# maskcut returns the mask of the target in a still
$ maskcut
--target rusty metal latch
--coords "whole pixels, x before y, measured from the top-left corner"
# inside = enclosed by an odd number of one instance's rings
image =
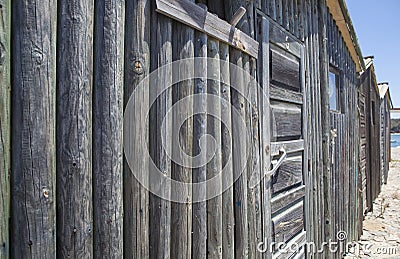
[[[253,174],[250,179],[249,186],[251,188],[253,188],[259,184],[261,180],[262,180],[267,177],[269,178],[270,177],[274,176],[275,174],[281,166],[287,157],[287,155],[286,150],[282,147],[280,150],[280,154],[281,156],[274,168],[269,171],[265,172],[262,176],[260,180],[260,178],[257,179],[257,174]]]

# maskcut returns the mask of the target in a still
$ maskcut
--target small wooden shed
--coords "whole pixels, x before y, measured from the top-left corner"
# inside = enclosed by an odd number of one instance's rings
[[[380,109],[381,105],[381,101],[379,91],[379,87],[376,78],[373,62],[373,57],[371,56],[365,58],[366,70],[360,74],[358,80],[359,90],[358,105],[360,117],[359,123],[360,133],[360,165],[359,165],[361,176],[361,188],[363,196],[363,201],[362,212],[365,213],[369,211],[373,208],[373,202],[379,193],[381,186],[381,147],[380,143],[381,127],[381,113]]]
[[[390,147],[391,139],[391,109],[393,109],[393,105],[389,89],[389,83],[378,83],[380,98],[381,98],[380,105],[380,119],[381,117],[380,125],[381,125],[380,129],[381,159],[380,157],[381,164],[381,168],[382,180],[383,184],[387,184],[388,175],[389,169],[389,163],[391,160],[391,145]]]

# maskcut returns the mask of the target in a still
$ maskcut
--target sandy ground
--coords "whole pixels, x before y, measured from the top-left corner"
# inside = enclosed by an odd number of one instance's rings
[[[353,253],[353,257],[349,258],[396,258],[400,259],[400,148],[394,148],[392,151],[392,160],[388,177],[388,184],[382,186],[382,192],[374,203],[374,208],[372,213],[370,213],[365,217],[363,231],[363,235],[358,243],[359,244],[358,248]]]

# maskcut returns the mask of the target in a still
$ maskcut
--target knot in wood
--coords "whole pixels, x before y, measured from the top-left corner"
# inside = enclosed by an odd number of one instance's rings
[[[32,58],[37,65],[41,65],[43,63],[44,57],[43,53],[40,49],[36,48],[32,50]]]

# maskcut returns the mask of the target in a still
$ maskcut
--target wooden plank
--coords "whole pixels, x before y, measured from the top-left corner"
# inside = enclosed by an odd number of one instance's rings
[[[258,70],[261,88],[259,88],[258,95],[260,105],[258,106],[260,119],[260,149],[261,171],[263,173],[269,171],[271,166],[270,141],[271,136],[270,131],[271,124],[270,121],[270,113],[269,84],[270,86],[269,78],[269,74],[262,71],[269,71],[270,49],[269,31],[270,32],[269,26],[270,22],[264,17],[260,17],[261,28],[259,33],[259,37],[261,48]],[[263,236],[264,248],[268,251],[272,242],[272,230],[271,207],[271,198],[270,177],[264,177],[261,183],[262,197],[262,206],[263,210],[262,219]],[[264,258],[271,258],[271,253],[264,254]]]
[[[283,18],[283,11],[284,13],[283,6],[283,0],[275,0],[276,2],[276,20],[280,25],[284,26],[283,21],[284,21]]]
[[[150,150],[154,163],[160,171],[164,173],[167,179],[171,177],[171,160],[166,154],[171,154],[171,150],[167,150],[167,147],[162,145],[162,136],[165,140],[171,143],[172,139],[169,132],[172,127],[172,121],[166,116],[167,112],[172,106],[172,92],[171,88],[164,90],[165,87],[172,84],[172,70],[170,66],[166,66],[172,59],[172,22],[168,17],[162,16],[155,12],[155,7],[152,6],[152,11],[151,15],[153,24],[151,46],[152,51],[151,56],[151,71],[155,70],[160,67],[164,66],[164,70],[158,70],[157,75],[157,91],[150,91],[151,100],[157,98],[153,105],[154,107],[151,114],[151,122],[149,126],[150,136]],[[166,181],[161,181],[153,179],[151,175],[150,179],[151,189],[157,191],[165,193],[166,200],[151,194],[149,198],[150,202],[150,213],[149,224],[150,228],[149,235],[149,245],[150,249],[149,254],[150,258],[163,259],[170,257],[171,209],[171,204],[168,198],[171,194],[171,185]],[[160,128],[164,120],[166,126],[165,129]],[[160,92],[165,90],[157,97],[155,92]]]
[[[291,158],[287,158],[283,163],[276,173],[272,178],[271,186],[272,192],[274,194],[286,189],[292,186],[299,184],[303,182],[303,164],[302,157],[295,157]]]
[[[124,177],[123,181],[124,189],[124,216],[123,225],[124,244],[123,251],[126,258],[149,258],[149,237],[148,233],[149,225],[149,196],[148,192],[138,181],[134,175],[142,175],[149,171],[149,161],[147,147],[149,142],[148,127],[145,123],[146,119],[143,115],[149,111],[149,91],[137,91],[132,102],[138,110],[134,112],[130,112],[128,117],[125,116],[124,125],[124,142],[125,154],[133,154],[130,158],[131,164],[130,168],[125,157],[124,162]],[[124,106],[125,108],[132,94],[142,81],[150,73],[150,42],[151,30],[150,25],[147,21],[147,17],[151,17],[150,2],[149,0],[126,1],[125,30],[125,56],[124,79]]]
[[[223,212],[222,221],[222,258],[229,259],[234,257],[234,228],[235,222],[234,215],[233,186],[229,186],[233,181],[234,174],[233,173],[232,148],[232,137],[230,131],[232,129],[231,112],[231,97],[230,80],[229,59],[230,61],[229,52],[229,46],[220,42],[220,58],[221,62],[220,69],[221,91],[221,97],[224,101],[221,106],[221,118],[223,122],[221,130],[221,140],[222,160],[223,170],[225,173],[222,181],[223,189],[229,188],[222,194],[222,214]]]
[[[305,146],[304,144],[304,140],[293,140],[293,141],[273,142],[271,144],[271,154],[272,156],[276,156],[279,155],[281,148],[284,148],[287,154],[288,154],[304,150]]]
[[[95,36],[94,51],[95,59],[94,68],[93,123],[93,194],[94,200],[93,204],[94,230],[94,257],[123,257],[123,251],[123,149],[123,104],[123,80],[124,48],[124,16],[125,2],[121,0],[102,0],[95,2]]]
[[[233,153],[233,169],[236,174],[242,173],[234,185],[235,218],[235,257],[241,258],[248,254],[248,232],[247,209],[247,170],[242,168],[246,163],[246,155],[247,140],[238,136],[238,121],[241,118],[236,118],[232,115]],[[237,111],[242,118],[245,118],[245,99],[234,89],[231,94],[232,105]],[[232,49],[230,52],[230,62],[240,67],[243,67],[243,60],[242,55],[239,51]],[[245,86],[242,73],[231,74],[231,82],[235,82],[236,86],[241,88],[243,92]]]
[[[272,136],[276,138],[281,137],[297,137],[302,135],[302,118],[301,114],[302,112],[299,106],[287,103],[282,103],[274,101],[271,101],[271,106]]]
[[[258,42],[234,27],[227,22],[208,12],[197,5],[187,0],[156,0],[157,6],[157,11],[195,29],[221,41],[246,53],[254,57],[258,57]]]
[[[279,48],[283,50],[286,52],[279,52],[284,55],[289,52],[293,55],[298,58],[300,58],[301,52],[301,46],[296,38],[289,34],[275,23],[271,22],[270,31],[270,39],[274,44],[275,45],[281,47]],[[274,50],[279,51],[279,49],[275,48],[274,49]]]
[[[0,158],[0,197],[3,197],[0,201],[0,245],[0,258],[9,258],[10,243],[9,240],[10,194],[10,181],[9,177],[10,173],[10,125],[11,127],[10,118],[10,70],[11,72],[10,64],[11,50],[10,46],[11,30],[11,1],[3,1],[0,13],[1,20],[3,21],[0,25],[0,46],[2,46],[2,58],[3,62],[0,65]]]
[[[267,1],[268,5],[269,12],[269,16],[274,20],[277,20],[277,6],[276,1],[278,0],[269,0],[271,1]]]
[[[10,245],[10,253],[12,257],[23,258],[56,257],[56,244],[55,173],[55,156],[56,152],[55,133],[55,123],[56,115],[55,104],[56,82],[56,18],[57,14],[56,1],[44,2],[20,1],[12,1],[12,41],[14,42],[12,50],[12,74],[11,138],[11,214],[10,241],[5,246]],[[5,32],[7,24],[2,23],[9,21],[10,2],[2,2],[1,11],[2,15],[1,54],[1,67],[2,93],[7,93],[9,86],[7,82],[10,51]],[[8,128],[7,122],[8,118],[3,116],[3,112],[8,111],[8,102],[0,105],[0,126],[2,130]],[[7,175],[9,168],[2,167],[1,185],[7,184],[3,175]],[[6,131],[1,142],[7,141],[8,135]],[[2,101],[10,96],[0,95]],[[3,208],[7,208],[10,204],[5,204]],[[5,167],[7,162],[0,162]],[[10,219],[3,217],[1,221]]]
[[[198,258],[207,258],[207,203],[205,199],[207,190],[206,189],[206,184],[202,184],[196,189],[199,191],[193,190],[193,196],[202,201],[193,204],[193,246],[192,250],[194,255]],[[193,183],[199,183],[207,181],[207,157],[203,145],[203,151],[200,142],[200,138],[207,134],[207,115],[205,114],[198,114],[194,116],[193,137],[193,153],[201,155],[201,167],[193,169]],[[194,85],[195,83],[194,93],[206,95],[207,93],[207,70],[208,64],[206,59],[200,59],[196,65],[196,77],[201,77],[195,79]],[[201,57],[206,58],[208,54],[207,42],[207,35],[200,32],[195,32],[195,39],[194,52],[195,57]],[[196,110],[207,111],[207,101],[206,96],[202,98],[196,98],[194,101],[194,106]]]
[[[285,212],[274,218],[273,219],[273,223],[274,239],[276,243],[282,242],[286,242],[298,234],[302,231],[304,227],[303,208],[303,202],[299,202],[296,206],[294,206]]]
[[[191,249],[192,243],[192,188],[189,186],[181,189],[171,190],[182,197],[187,197],[187,203],[172,203],[171,222],[173,228],[171,228],[171,257],[176,258],[191,258],[192,253]],[[172,141],[173,146],[181,146],[182,151],[189,155],[192,155],[193,133],[193,101],[189,98],[183,101],[184,110],[179,109],[174,112],[172,125],[176,127],[177,122],[184,121],[184,123],[179,130],[177,139]],[[174,21],[173,26],[173,37],[172,41],[173,53],[173,60],[175,61],[194,57],[194,30],[191,28],[179,22]],[[194,81],[190,79],[176,84],[173,90],[173,104],[181,100],[186,97],[193,95],[194,91]],[[192,182],[192,171],[191,167],[180,166],[179,163],[174,161],[172,165],[172,178],[178,181],[188,183]],[[178,67],[178,71],[174,72],[173,76],[185,75],[188,78],[193,78],[195,69],[193,61],[188,61]],[[180,154],[174,154],[184,161]],[[178,80],[173,78],[174,81]]]
[[[83,257],[93,257],[92,174],[92,112],[93,38],[94,1],[81,2],[77,1],[58,1],[58,12],[59,20],[58,24],[57,83],[57,203],[57,250],[57,256],[62,257],[76,256]]]
[[[222,194],[207,200],[207,258],[222,258]],[[212,184],[206,186],[208,188],[216,188],[217,190],[222,188],[222,178],[219,177],[222,171],[221,138],[221,122],[219,119],[208,116],[207,121],[207,133],[212,135],[216,148],[213,159],[207,164],[207,181],[215,177],[216,177]],[[208,57],[207,68],[208,81],[207,84],[207,94],[220,98],[220,83],[219,79],[220,75],[219,46],[218,41],[209,38],[207,46]],[[207,109],[210,114],[221,114],[221,103],[219,102],[207,101]]]
[[[271,202],[271,210],[272,214],[276,214],[275,213],[300,199],[305,197],[305,187],[304,185],[297,188],[286,191],[274,197]]]
[[[248,147],[251,151],[247,164],[248,174],[248,210],[249,232],[249,252],[248,256],[251,258],[261,258],[262,254],[257,249],[258,244],[263,241],[262,232],[262,217],[260,209],[261,205],[261,191],[259,183],[261,180],[261,168],[259,164],[259,130],[258,123],[259,119],[258,112],[257,87],[256,78],[257,78],[256,71],[256,60],[250,57],[249,61],[244,64],[244,70],[248,72],[248,76],[245,76],[245,82],[248,82],[246,86],[249,91],[246,112],[246,120],[250,126],[249,147]],[[250,188],[251,182],[250,182],[253,177],[257,180],[257,184],[254,188]]]
[[[270,91],[271,99],[273,99],[286,102],[290,102],[298,104],[303,104],[303,94],[293,91],[280,87],[279,87],[272,84],[270,86]]]
[[[300,65],[298,60],[293,59],[289,58],[289,55],[284,55],[272,49],[271,50],[271,76],[272,82],[278,83],[280,85],[289,87],[296,91],[300,91]]]
[[[331,126],[329,118],[329,95],[327,87],[320,87],[321,109],[321,123],[322,127],[321,131],[322,135],[322,154],[323,186],[321,186],[323,194],[324,214],[323,212],[324,217],[322,223],[324,223],[324,235],[321,239],[325,240],[330,238],[333,233],[332,210],[331,212],[332,197],[330,192],[324,190],[332,190],[331,181],[331,168],[330,139],[330,134]],[[317,68],[320,72],[320,86],[328,85],[329,58],[328,53],[329,47],[326,40],[328,31],[326,27],[322,26],[318,26],[318,46],[319,64]],[[326,24],[329,17],[327,10],[325,1],[319,0],[317,2],[319,16],[318,17],[319,23]]]
[[[289,30],[289,22],[290,18],[289,9],[289,1],[291,0],[282,0],[282,26],[287,30]]]

